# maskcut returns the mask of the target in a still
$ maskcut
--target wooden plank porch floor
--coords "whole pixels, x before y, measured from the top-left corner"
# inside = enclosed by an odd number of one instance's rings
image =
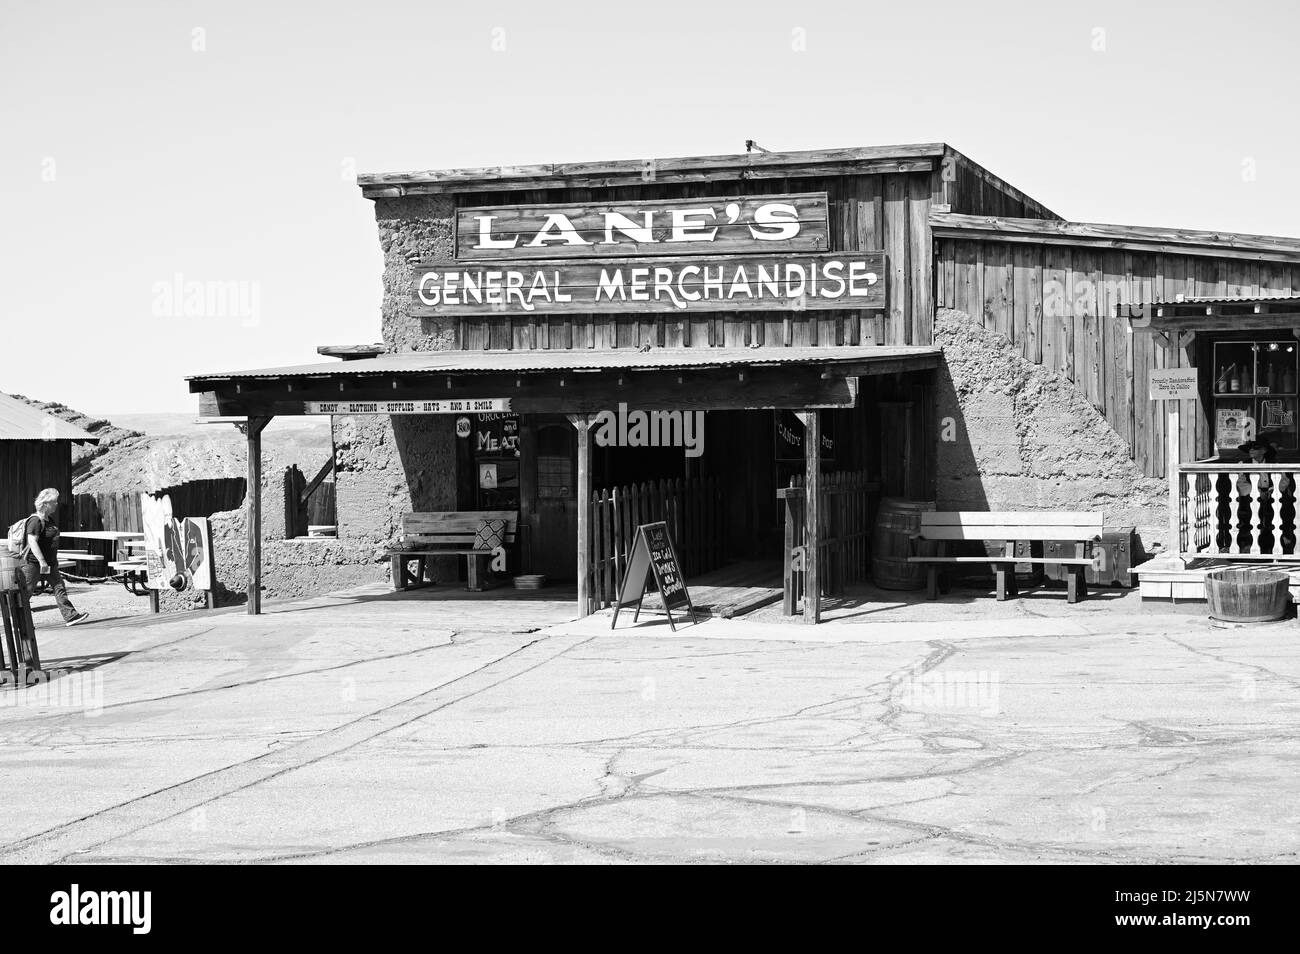
[[[686,581],[694,608],[702,615],[726,618],[733,618],[782,599],[783,587],[781,564],[779,560],[766,561],[754,560],[734,563]],[[646,594],[642,611],[662,612],[662,604],[657,593]]]
[[[1134,568],[1132,572],[1139,579],[1139,589],[1143,599],[1205,600],[1204,577],[1209,571],[1223,569],[1267,569],[1285,572],[1290,580],[1289,588],[1292,601],[1300,604],[1300,559],[1275,562],[1262,562],[1258,560],[1235,560],[1228,558],[1204,558],[1192,560],[1184,567],[1176,566],[1170,558],[1158,556]]]

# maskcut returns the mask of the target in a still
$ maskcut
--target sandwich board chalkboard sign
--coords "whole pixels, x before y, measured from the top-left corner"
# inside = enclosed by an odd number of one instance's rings
[[[685,606],[690,620],[694,623],[693,608],[682,571],[665,522],[661,521],[638,526],[633,541],[626,570],[617,599],[611,629],[616,625],[619,609],[635,603],[634,623],[637,619],[651,574],[653,575],[672,629],[676,629],[672,609]]]

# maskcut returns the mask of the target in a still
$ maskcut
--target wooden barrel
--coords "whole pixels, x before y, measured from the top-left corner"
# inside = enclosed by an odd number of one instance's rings
[[[913,537],[919,533],[921,513],[935,510],[935,501],[917,501],[886,497],[881,500],[873,533],[871,562],[873,582],[881,588],[897,590],[915,590],[925,587],[926,571],[924,565],[908,563],[909,556],[936,555],[937,543],[914,541]]]
[[[1205,589],[1211,617],[1222,621],[1243,623],[1262,622],[1280,619],[1286,614],[1289,598],[1289,579],[1286,573],[1273,570],[1248,568],[1244,569],[1225,569],[1208,572],[1205,577]]]
[[[19,569],[23,562],[23,558],[12,554],[4,543],[0,541],[0,566],[0,591],[7,591],[20,590],[24,588],[23,582],[19,576]]]

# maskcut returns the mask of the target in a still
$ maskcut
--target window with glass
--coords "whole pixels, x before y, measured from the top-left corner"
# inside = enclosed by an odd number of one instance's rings
[[[1218,341],[1214,343],[1212,374],[1213,415],[1212,424],[1216,449],[1219,454],[1235,452],[1241,445],[1259,438],[1266,439],[1280,450],[1294,453],[1300,445],[1300,430],[1297,426],[1297,391],[1298,371],[1296,338],[1280,338],[1272,339]]]

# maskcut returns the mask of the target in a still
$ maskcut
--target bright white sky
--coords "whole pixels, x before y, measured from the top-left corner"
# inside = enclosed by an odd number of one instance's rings
[[[203,2],[59,3],[5,0],[0,15],[0,316],[4,346],[0,390],[60,401],[93,413],[196,410],[183,379],[192,373],[316,361],[316,344],[378,341],[381,261],[372,211],[346,172],[741,152],[748,137],[773,150],[946,141],[1069,219],[1300,236],[1297,5],[1291,2],[814,2],[662,0],[652,3],[585,2]],[[259,321],[154,315],[155,283],[238,280],[257,290]],[[36,341],[50,348],[42,360],[25,358]]]

